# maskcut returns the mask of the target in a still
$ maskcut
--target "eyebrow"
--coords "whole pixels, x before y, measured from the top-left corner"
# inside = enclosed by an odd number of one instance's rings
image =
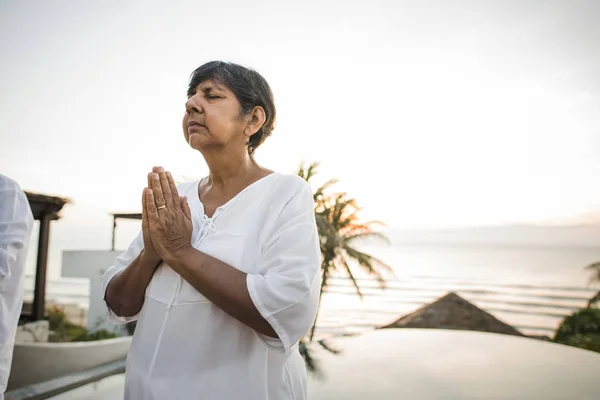
[[[201,91],[207,95],[212,91],[218,91],[225,92],[226,90],[225,88],[217,83],[213,82],[211,82],[211,83],[204,87],[200,88],[200,92]],[[196,93],[198,87],[204,83],[204,81],[196,86],[196,88],[189,88],[186,95],[191,96],[195,93]]]
[[[221,86],[215,83],[213,83],[209,86],[203,87],[202,86],[201,91],[207,94],[214,90],[220,91],[224,91],[225,89]]]

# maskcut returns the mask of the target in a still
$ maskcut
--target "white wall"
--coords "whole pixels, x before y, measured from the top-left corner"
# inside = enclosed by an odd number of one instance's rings
[[[102,328],[122,334],[126,333],[123,327],[116,326],[108,322],[107,311],[103,298],[102,286],[104,273],[112,264],[115,257],[119,255],[122,251],[63,251],[62,277],[69,277],[90,278],[90,294],[88,316],[88,329],[94,328],[99,318],[104,321],[97,327],[102,330]]]

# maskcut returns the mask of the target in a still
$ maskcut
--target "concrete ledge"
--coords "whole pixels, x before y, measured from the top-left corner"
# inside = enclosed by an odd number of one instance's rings
[[[15,345],[12,366],[8,384],[8,390],[14,390],[29,385],[58,378],[67,375],[83,371],[96,366],[125,359],[131,343],[132,337],[128,336],[119,338],[85,342],[47,343],[21,343]]]
[[[28,386],[6,393],[5,400],[32,400],[45,399],[52,396],[58,395],[104,378],[113,375],[119,374],[125,372],[125,360],[122,360],[98,366],[84,371],[47,381]]]

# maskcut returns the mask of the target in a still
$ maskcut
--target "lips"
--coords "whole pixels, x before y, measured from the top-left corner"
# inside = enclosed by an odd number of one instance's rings
[[[188,129],[195,127],[204,127],[204,125],[198,122],[194,121],[189,121],[188,124]]]

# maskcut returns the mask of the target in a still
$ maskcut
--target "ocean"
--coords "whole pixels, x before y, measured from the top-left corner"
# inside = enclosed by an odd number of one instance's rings
[[[393,273],[388,276],[387,289],[380,289],[375,281],[363,273],[356,274],[363,291],[363,299],[359,298],[345,275],[339,274],[331,280],[329,290],[322,298],[321,309],[316,331],[318,336],[358,333],[389,323],[448,292],[453,291],[526,334],[550,335],[565,316],[585,305],[588,298],[600,288],[589,284],[590,273],[582,268],[600,259],[600,246],[564,246],[466,245],[395,244],[390,246],[364,245],[361,249],[392,266]],[[49,279],[47,286],[47,299],[63,303],[75,303],[87,309],[89,302],[88,280],[76,278]],[[33,277],[27,276],[25,282],[27,299],[32,299]]]
[[[589,284],[590,272],[583,270],[585,266],[600,259],[600,247],[564,246],[464,245],[412,245],[378,246],[364,246],[364,251],[379,258],[393,268],[394,277],[388,279],[387,289],[380,289],[375,281],[364,274],[360,275],[359,284],[365,287],[362,300],[358,297],[349,280],[342,275],[331,281],[329,292],[322,298],[322,309],[317,330],[321,335],[357,333],[363,330],[387,324],[452,290],[505,322],[530,335],[551,335],[563,318],[583,306],[595,291],[594,286]]]

